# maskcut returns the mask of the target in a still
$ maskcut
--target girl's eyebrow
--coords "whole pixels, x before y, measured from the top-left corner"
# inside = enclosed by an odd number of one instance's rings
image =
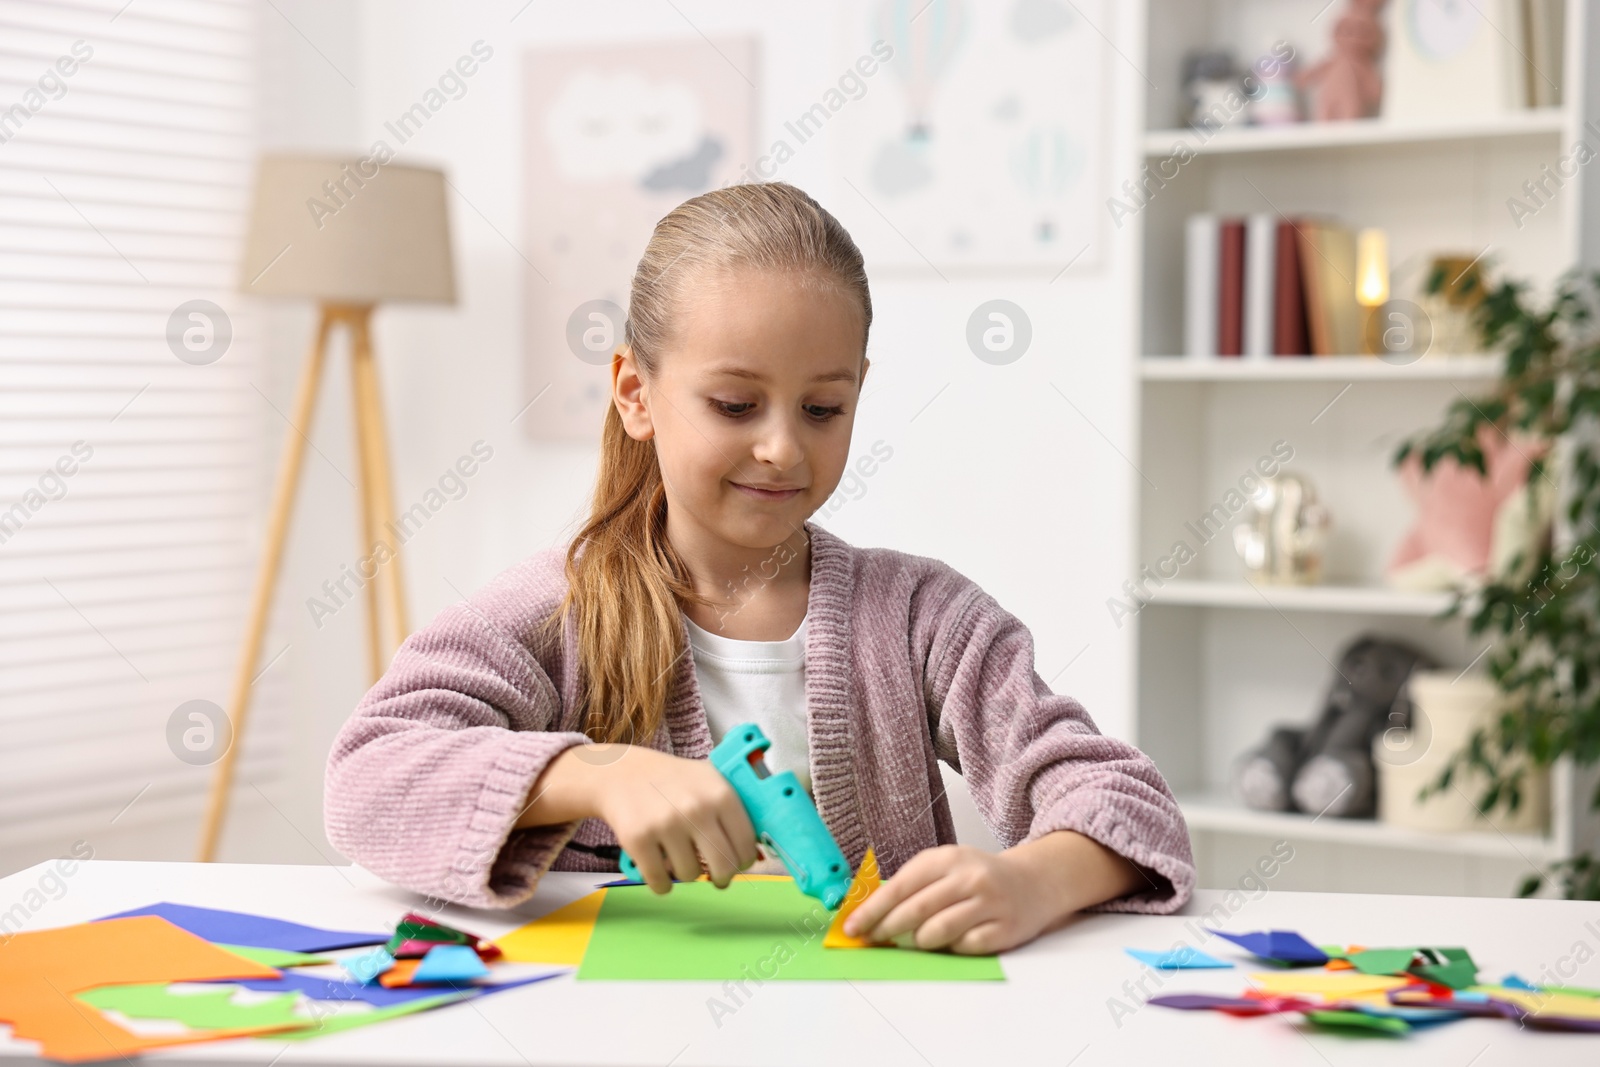
[[[766,381],[766,376],[757,371],[744,367],[729,366],[710,368],[708,374],[738,377],[761,382]],[[811,381],[815,382],[844,381],[853,382],[857,380],[855,372],[841,369],[817,374]]]

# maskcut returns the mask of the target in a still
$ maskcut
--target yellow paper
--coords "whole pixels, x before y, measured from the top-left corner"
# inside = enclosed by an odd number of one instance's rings
[[[1381,992],[1415,983],[1414,978],[1385,975],[1366,975],[1350,971],[1291,970],[1279,972],[1258,973],[1247,976],[1252,986],[1262,992],[1277,995],[1312,994],[1339,997],[1356,997],[1366,994]]]
[[[1514,1003],[1535,1015],[1588,1019],[1600,1019],[1600,1000],[1571,994],[1510,989],[1504,987],[1486,986],[1474,986],[1472,991],[1486,994],[1495,999]]]
[[[824,948],[859,948],[878,947],[882,944],[844,933],[844,922],[869,895],[881,885],[881,879],[873,850],[869,847],[847,893],[844,902],[834,917],[822,943]]]
[[[600,889],[528,923],[496,940],[507,961],[576,966],[581,963],[607,890]]]

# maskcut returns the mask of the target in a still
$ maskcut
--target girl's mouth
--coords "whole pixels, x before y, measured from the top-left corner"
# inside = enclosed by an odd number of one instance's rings
[[[796,496],[803,490],[799,487],[783,488],[764,488],[733,482],[729,483],[746,495],[758,500],[774,502],[781,502],[791,499]]]

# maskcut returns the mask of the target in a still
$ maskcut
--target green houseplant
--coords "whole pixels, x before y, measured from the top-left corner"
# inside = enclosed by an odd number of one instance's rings
[[[1535,299],[1528,285],[1514,280],[1482,285],[1477,274],[1448,280],[1436,269],[1426,282],[1427,292],[1465,298],[1486,351],[1504,352],[1503,372],[1483,396],[1462,396],[1450,405],[1441,424],[1406,440],[1392,459],[1396,465],[1416,453],[1425,472],[1447,456],[1487,474],[1478,432],[1483,429],[1553,446],[1532,457],[1528,481],[1551,485],[1569,536],[1547,539],[1533,558],[1514,559],[1506,575],[1489,577],[1481,587],[1461,590],[1448,614],[1467,617],[1471,634],[1493,636],[1485,667],[1506,701],[1492,725],[1475,733],[1426,792],[1446,791],[1469,768],[1483,775],[1484,790],[1476,802],[1485,813],[1499,806],[1514,811],[1521,804],[1530,769],[1547,767],[1565,755],[1580,770],[1600,762],[1600,546],[1600,436],[1600,273],[1574,273],[1562,278],[1548,302]],[[1558,883],[1567,898],[1600,899],[1600,859],[1585,849],[1524,880],[1520,895],[1532,895],[1547,881]],[[1600,810],[1599,787],[1589,803]]]

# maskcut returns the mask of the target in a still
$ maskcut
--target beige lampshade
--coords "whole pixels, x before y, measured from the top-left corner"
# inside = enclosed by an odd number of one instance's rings
[[[359,304],[402,301],[455,303],[456,296],[443,171],[360,158],[263,156],[259,164],[247,240],[240,267],[239,289],[251,295],[312,298],[322,302]]]

